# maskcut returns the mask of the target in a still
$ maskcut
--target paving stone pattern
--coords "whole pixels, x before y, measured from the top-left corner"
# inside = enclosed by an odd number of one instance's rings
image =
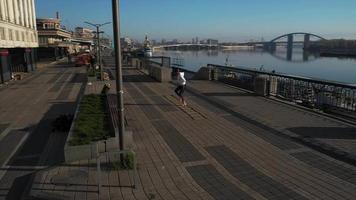
[[[143,83],[136,83],[137,87],[143,93],[157,105],[159,105],[161,110],[165,112],[169,112],[178,111],[178,109],[172,104],[163,98],[162,96],[158,95],[158,94]]]
[[[41,77],[41,75],[45,72],[43,71],[39,71],[41,72],[36,72],[31,76],[27,78],[18,84],[21,85],[26,85]]]
[[[233,176],[240,180],[247,185],[268,199],[273,200],[298,199],[308,199],[290,189],[286,187],[282,184],[276,181],[257,170],[247,162],[245,161],[227,147],[223,145],[220,146],[215,146],[205,148],[209,153],[212,156]]]
[[[324,171],[325,172],[333,175],[341,179],[356,185],[356,170],[352,168],[348,167],[345,167],[345,165],[337,162],[338,161],[332,161],[327,159],[320,156],[315,153],[309,151],[307,152],[300,152],[291,154],[291,155],[300,160],[314,167]]]
[[[165,120],[159,120],[161,121],[156,121],[152,122],[152,123],[157,130],[167,143],[181,162],[188,162],[204,160],[205,159],[193,145],[183,136],[167,121]]]
[[[28,74],[24,80],[14,81],[1,91],[0,98],[0,118],[1,124],[7,124],[7,131],[1,130],[0,145],[0,163],[1,167],[0,172],[0,200],[7,199],[22,199],[28,191],[32,183],[35,172],[42,168],[63,162],[63,148],[67,137],[67,133],[61,133],[53,132],[51,124],[60,114],[73,114],[79,94],[83,89],[83,82],[79,81],[68,86],[69,78],[76,73],[82,73],[86,70],[83,68],[75,68],[68,66],[66,63],[62,65],[49,65],[37,71],[32,74]],[[61,102],[55,101],[60,99]]]
[[[294,137],[298,136],[301,138],[311,138],[310,142],[304,143],[317,150],[322,149],[324,153],[329,151],[328,155],[340,160],[355,165],[356,159],[356,140],[352,134],[347,133],[348,131],[356,128],[354,124],[344,123],[339,120],[328,117],[301,107],[284,103],[255,95],[251,93],[218,82],[196,81],[191,81],[188,85],[192,88],[200,91],[201,95],[209,98],[213,97],[217,101],[224,101],[234,105],[230,109],[245,116],[277,130],[286,135],[290,135]],[[316,140],[322,143],[322,145],[317,144],[320,148],[315,148],[312,140]]]
[[[56,99],[59,100],[64,100],[68,99],[68,98],[70,94],[73,90],[77,82],[78,83],[84,83],[86,82],[86,78],[83,77],[83,73],[78,73],[78,69],[75,74],[72,78],[71,81],[67,82],[64,86],[64,87],[57,97]]]
[[[142,105],[142,110],[150,120],[158,120],[151,123],[157,130],[164,139],[175,154],[179,159],[180,161],[185,162],[196,161],[204,159],[204,158],[194,146],[175,129],[167,120],[163,120],[164,118],[160,111],[156,108],[145,98],[143,94],[141,94],[135,86],[131,85],[128,89],[129,93],[136,97],[134,101],[138,104]],[[155,94],[152,91],[151,94]],[[149,90],[144,90],[147,91]]]
[[[177,199],[202,200],[225,199],[312,199],[333,200],[346,199],[353,200],[356,195],[356,185],[349,182],[308,163],[302,161],[290,154],[315,150],[298,144],[289,148],[282,146],[295,144],[288,137],[284,137],[275,132],[273,127],[251,114],[244,112],[245,109],[237,109],[233,98],[252,98],[248,101],[261,97],[234,94],[240,91],[214,82],[202,81],[194,92],[185,93],[188,103],[188,107],[181,107],[177,98],[173,96],[174,86],[170,83],[163,83],[155,82],[149,77],[136,70],[123,70],[124,78],[124,93],[125,115],[127,122],[127,129],[133,132],[134,150],[137,154],[138,174],[136,188],[132,188],[133,180],[133,171],[103,168],[100,181],[104,185],[98,195],[96,165],[95,160],[75,162],[44,170],[37,174],[30,195],[45,199],[55,197],[59,199],[126,199],[131,200],[147,199],[164,200]],[[102,85],[99,82],[87,87],[86,92],[100,91]],[[81,178],[75,178],[71,172],[80,170],[85,172]],[[52,135],[48,144],[52,146],[57,139]],[[62,180],[60,185],[54,184],[51,180]],[[353,166],[345,164],[344,167],[355,170]],[[173,107],[176,111],[168,111],[167,106]],[[276,106],[276,111],[288,108]],[[264,105],[249,105],[262,109]],[[219,103],[220,98],[230,104]],[[322,156],[331,161],[336,161],[328,156]],[[330,165],[331,171],[339,166]],[[115,84],[109,92],[115,92]],[[200,119],[193,115],[201,113]],[[294,114],[292,110],[288,110],[290,115]],[[229,119],[225,116],[231,116],[234,120]],[[161,98],[168,102],[163,103]],[[222,152],[223,155],[214,155]]]
[[[0,158],[0,166],[2,166],[8,157],[15,148],[19,140],[25,135],[26,135],[26,132],[18,130],[11,130],[6,136],[0,140],[0,153],[1,151]]]
[[[274,130],[263,125],[257,122],[254,122],[250,120],[246,121],[243,119],[246,117],[240,118],[242,117],[234,115],[230,115],[228,116],[223,116],[223,118],[231,122],[239,125],[242,126],[247,129],[252,130],[251,132],[261,138],[275,146],[283,150],[288,150],[301,148],[299,147],[301,146],[293,142],[275,134],[275,130]]]
[[[66,70],[64,69],[62,70],[61,70],[59,74],[55,74],[52,78],[47,81],[47,84],[55,83],[60,77],[61,79],[61,74],[62,76],[64,72],[65,73]]]
[[[61,74],[60,78],[58,80],[49,90],[49,92],[58,92],[61,88],[62,87],[64,82],[68,79],[69,75],[70,76],[72,75],[69,73],[63,73],[65,74]]]
[[[190,174],[198,184],[217,200],[250,200],[254,199],[247,194],[236,186],[224,178],[224,176],[219,173],[212,165],[199,165],[195,166],[187,167],[187,169]]]
[[[1,134],[4,133],[2,132],[6,130],[9,125],[10,124],[0,124],[0,136],[1,138]]]

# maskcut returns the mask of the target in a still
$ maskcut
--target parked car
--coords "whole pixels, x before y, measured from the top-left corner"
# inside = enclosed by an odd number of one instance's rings
[[[75,64],[76,67],[85,66],[89,66],[91,64],[90,60],[91,62],[91,58],[90,54],[84,53],[86,54],[81,54],[77,56],[76,55]]]

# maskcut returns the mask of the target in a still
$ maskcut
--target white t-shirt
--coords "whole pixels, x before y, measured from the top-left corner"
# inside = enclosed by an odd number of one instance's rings
[[[177,80],[178,84],[181,85],[186,85],[186,79],[184,77],[184,72],[179,72],[179,74]]]

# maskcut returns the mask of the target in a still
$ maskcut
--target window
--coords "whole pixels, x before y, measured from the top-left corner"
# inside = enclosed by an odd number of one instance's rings
[[[8,40],[13,40],[13,30],[12,29],[8,29]]]
[[[15,35],[16,38],[16,41],[20,41],[20,35],[19,31],[16,30],[15,33],[16,37]]]
[[[2,27],[0,27],[0,40],[5,40],[5,29]]]

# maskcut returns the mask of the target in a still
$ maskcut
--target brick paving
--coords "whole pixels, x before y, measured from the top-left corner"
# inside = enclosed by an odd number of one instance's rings
[[[25,79],[18,81],[13,81],[7,86],[2,88],[0,92],[0,150],[1,154],[0,159],[0,199],[19,199],[24,196],[33,179],[33,172],[37,170],[63,162],[63,147],[66,137],[65,133],[52,132],[51,122],[61,114],[69,114],[74,112],[75,105],[81,89],[85,80],[77,77],[85,73],[85,68],[75,68],[67,65],[65,61],[59,61],[59,62],[48,65],[25,77]],[[76,82],[70,81],[75,78]]]
[[[216,199],[335,199],[354,199],[356,193],[355,176],[355,166],[342,162],[289,139],[283,134],[297,134],[286,130],[293,127],[347,127],[347,125],[329,118],[283,104],[257,97],[219,83],[200,81],[189,82],[191,88],[186,94],[188,103],[188,107],[181,106],[177,98],[173,96],[174,85],[167,83],[159,83],[154,81],[136,70],[125,70],[124,95],[127,128],[133,132],[134,150],[137,154],[138,172],[136,188],[132,188],[134,177],[132,170],[117,170],[109,164],[115,162],[115,156],[111,153],[101,158],[103,169],[101,175],[102,188],[98,194],[96,160],[91,160],[71,163],[38,172],[29,195],[44,199],[50,199],[54,197],[58,199]],[[99,92],[101,87],[95,84],[86,88],[86,92]],[[110,90],[115,92],[115,86]]]
[[[219,102],[219,105],[229,104],[229,110],[233,112],[233,115],[238,115],[246,118],[283,134],[311,141],[311,145],[315,144],[319,145],[322,144],[325,150],[333,149],[338,155],[343,155],[347,154],[347,158],[353,159],[356,164],[356,126],[342,122],[329,117],[323,116],[317,113],[307,111],[296,106],[292,106],[265,98],[256,96],[255,95],[220,83],[201,81],[192,81],[190,84],[192,93],[197,92],[205,98],[209,98],[213,102]]]

